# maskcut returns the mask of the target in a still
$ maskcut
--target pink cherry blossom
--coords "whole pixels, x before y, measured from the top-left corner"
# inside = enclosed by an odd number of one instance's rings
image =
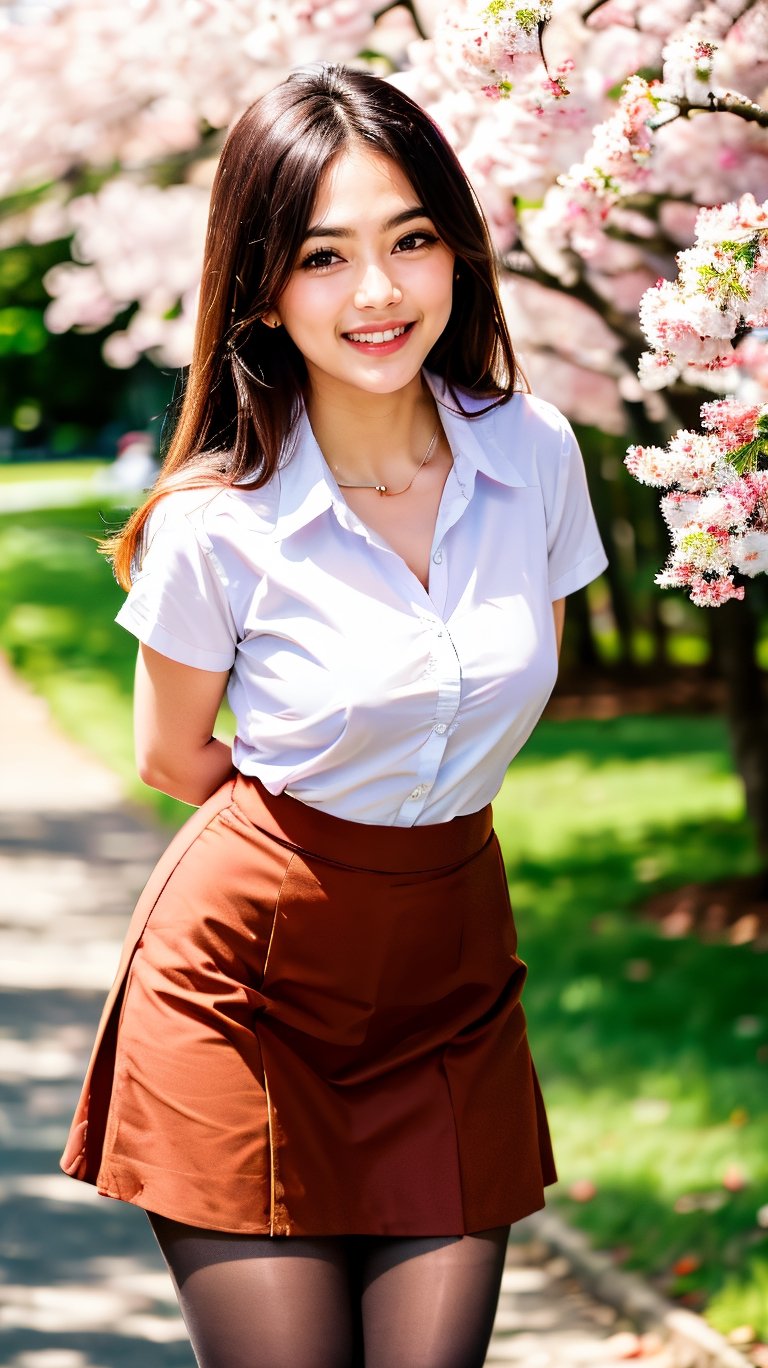
[[[752,195],[745,195],[737,202],[699,211],[694,246],[677,254],[678,280],[660,282],[645,294],[640,305],[640,322],[651,349],[650,358],[641,361],[641,377],[645,383],[672,381],[688,371],[701,381],[714,372],[737,368],[735,343],[742,327],[764,327],[768,322],[768,202],[759,205]]]
[[[630,447],[625,465],[638,480],[667,490],[660,505],[672,539],[672,550],[664,570],[655,579],[660,587],[683,587],[697,606],[716,606],[745,592],[733,579],[733,570],[752,576],[768,569],[768,470],[757,465],[768,456],[768,404],[746,404],[727,398],[705,403],[701,410],[702,433],[677,432],[666,447]]]
[[[438,14],[434,32],[434,47],[437,64],[451,80],[496,96],[507,94],[507,82],[519,73],[540,65],[539,42],[539,26],[550,18],[553,0],[540,0],[536,3],[517,4],[514,0],[460,0],[458,4],[444,7]]]
[[[665,521],[670,530],[677,529],[689,524],[696,515],[699,505],[699,499],[697,495],[682,491],[670,491],[663,496],[660,501],[660,508]]]
[[[705,431],[714,434],[720,442],[725,452],[732,451],[753,439],[758,422],[766,410],[764,405],[754,404],[743,404],[731,398],[705,403],[701,409],[701,423]]]
[[[749,531],[740,538],[733,540],[733,562],[740,573],[753,577],[757,574],[768,572],[768,532],[762,531]]]
[[[691,600],[696,606],[705,607],[717,607],[732,599],[737,600],[743,600],[745,593],[744,587],[735,585],[732,575],[707,576],[693,573],[688,581],[687,586]]]
[[[663,487],[675,486],[686,491],[701,491],[712,487],[718,466],[722,463],[722,448],[716,438],[694,431],[679,430],[666,447],[634,445],[629,448],[624,462],[632,475],[642,483]]]
[[[73,249],[75,257],[86,264],[62,263],[48,271],[44,282],[52,298],[45,320],[53,332],[76,325],[91,328],[101,328],[135,300],[140,305],[128,328],[131,352],[123,335],[105,351],[111,364],[134,364],[144,350],[153,352],[162,364],[177,365],[186,363],[191,347],[199,269],[205,233],[208,194],[203,186],[177,185],[162,189],[121,177],[107,182],[98,193],[73,199],[68,207],[69,226],[75,230]]]

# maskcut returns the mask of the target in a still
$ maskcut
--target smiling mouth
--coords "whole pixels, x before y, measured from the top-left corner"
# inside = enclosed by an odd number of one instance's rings
[[[391,328],[364,332],[351,331],[342,335],[350,341],[367,344],[380,344],[394,341],[413,328],[413,322]]]

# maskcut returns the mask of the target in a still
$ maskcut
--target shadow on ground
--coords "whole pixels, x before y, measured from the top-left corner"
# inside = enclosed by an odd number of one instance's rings
[[[1,1359],[6,1368],[130,1368],[195,1368],[165,1267],[143,1212],[105,1198],[60,1172],[58,1162],[79,1091],[106,991],[115,971],[119,947],[135,898],[166,839],[136,815],[106,799],[102,806],[68,809],[59,792],[50,810],[37,810],[26,794],[0,814],[0,1229],[2,1233],[0,1288]],[[66,787],[66,775],[58,775],[59,790]]]

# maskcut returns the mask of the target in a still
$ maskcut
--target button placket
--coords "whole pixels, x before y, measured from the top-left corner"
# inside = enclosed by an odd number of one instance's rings
[[[419,762],[414,775],[418,781],[401,804],[400,817],[408,824],[415,824],[435,784],[451,728],[459,708],[461,685],[461,672],[459,660],[450,633],[442,620],[425,613],[419,613],[423,627],[433,635],[433,646],[424,670],[424,675],[437,676],[434,709],[430,725],[419,754]]]

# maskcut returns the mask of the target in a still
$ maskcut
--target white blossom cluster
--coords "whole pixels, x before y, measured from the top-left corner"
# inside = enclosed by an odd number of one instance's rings
[[[76,325],[86,331],[102,329],[137,298],[141,303],[124,330],[111,332],[105,344],[105,358],[116,367],[130,367],[145,353],[155,353],[171,366],[185,365],[191,353],[199,278],[207,215],[206,196],[195,187],[183,184],[162,188],[119,177],[107,182],[97,194],[77,197],[68,208],[69,223],[74,230],[73,253],[76,261],[59,263],[47,272],[44,283],[53,300],[46,313],[47,326],[54,332],[63,332]]]
[[[662,281],[647,291],[640,302],[640,321],[650,348],[640,359],[640,377],[645,388],[661,388],[681,378],[702,383],[739,364],[734,343],[740,331],[768,326],[768,200],[759,205],[751,194],[744,194],[738,202],[701,210],[696,221],[694,246],[677,254],[678,278],[673,281]]]
[[[514,0],[461,0],[439,11],[434,32],[434,55],[437,66],[448,79],[488,94],[507,94],[511,79],[519,77],[524,65],[538,65],[540,60],[540,29],[551,17],[553,0],[541,0],[537,3],[518,3]]]
[[[356,54],[371,29],[376,0],[143,0],[113,5],[94,0],[70,0],[69,4],[36,23],[0,25],[0,195],[66,174],[81,166],[139,166],[198,146],[202,127],[222,128],[289,66],[331,57],[345,59]]]
[[[668,491],[660,502],[674,545],[668,563],[656,580],[663,587],[684,587],[699,606],[714,606],[744,595],[744,587],[734,581],[734,571],[749,577],[768,570],[768,404],[726,397],[708,402],[701,409],[702,431],[677,431],[666,446],[632,446],[627,454],[626,466],[639,481]],[[746,326],[757,344],[757,330],[768,325],[768,200],[759,205],[750,194],[739,201],[699,212],[693,247],[678,254],[679,279],[662,282],[645,295],[641,304],[641,320],[652,349],[641,361],[641,376],[646,384],[666,384],[685,373],[729,370],[738,363],[737,337]]]

